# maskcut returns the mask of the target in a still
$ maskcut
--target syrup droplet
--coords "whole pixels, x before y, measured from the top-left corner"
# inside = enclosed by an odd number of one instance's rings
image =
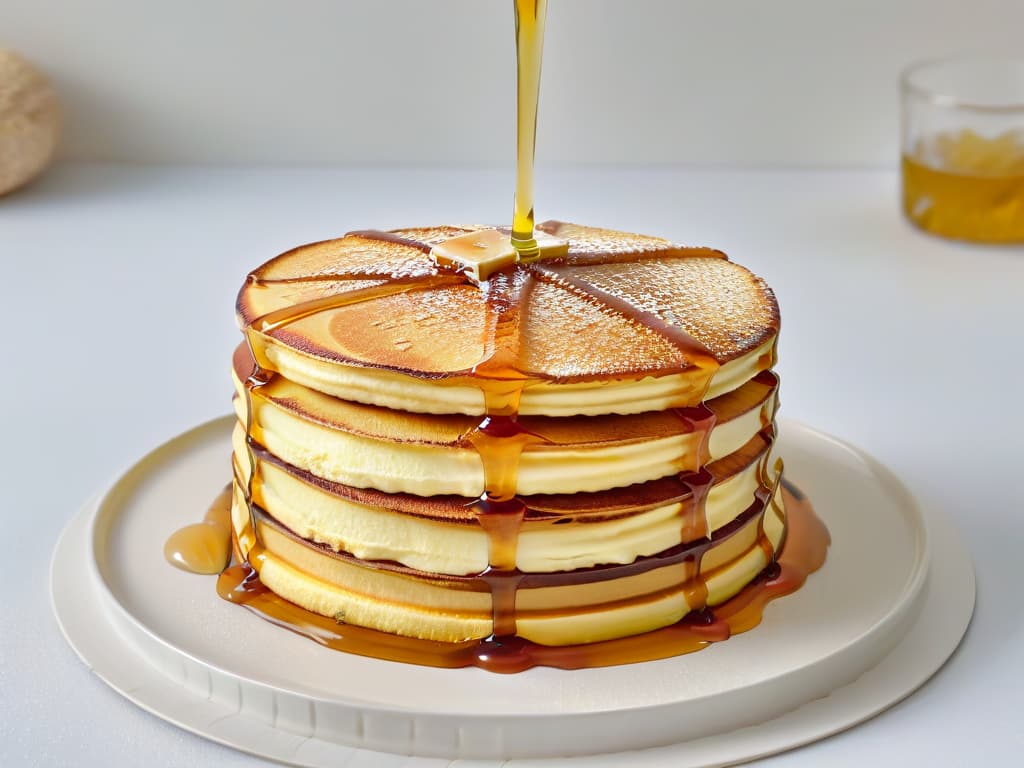
[[[230,486],[222,491],[210,506],[203,521],[185,526],[172,533],[165,543],[164,554],[167,561],[179,569],[192,573],[212,575],[220,573],[228,564],[231,545],[230,508]]]

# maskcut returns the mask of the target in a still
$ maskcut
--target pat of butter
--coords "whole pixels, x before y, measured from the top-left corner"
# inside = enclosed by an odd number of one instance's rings
[[[475,283],[486,281],[492,274],[517,263],[567,255],[569,243],[538,231],[535,236],[538,247],[538,252],[528,257],[520,256],[512,244],[509,235],[497,229],[487,229],[468,233],[451,238],[433,247],[430,256],[438,265],[464,274]]]

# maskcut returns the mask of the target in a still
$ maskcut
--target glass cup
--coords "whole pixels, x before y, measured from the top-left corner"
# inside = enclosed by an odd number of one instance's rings
[[[930,61],[909,66],[901,76],[903,209],[908,218],[922,229],[940,236],[987,243],[1024,243],[1024,60],[999,59],[978,57]]]

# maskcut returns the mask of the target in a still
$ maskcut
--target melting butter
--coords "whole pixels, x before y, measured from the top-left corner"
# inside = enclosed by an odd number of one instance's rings
[[[509,234],[497,229],[486,229],[467,233],[451,238],[433,247],[430,254],[433,261],[440,266],[463,274],[476,284],[484,282],[493,274],[521,262],[528,262],[565,256],[568,252],[568,242],[539,231],[534,234],[538,248],[534,254],[521,254],[514,245]]]

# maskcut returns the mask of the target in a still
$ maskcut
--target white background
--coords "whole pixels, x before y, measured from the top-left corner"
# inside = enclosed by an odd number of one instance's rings
[[[512,162],[514,64],[511,0],[165,0],[3,0],[0,4],[0,46],[19,49],[53,74],[68,108],[66,156],[80,159],[155,162],[505,166]],[[967,51],[1023,52],[1024,2],[1010,0],[550,0],[537,157],[542,164],[637,164],[891,166],[897,159],[897,75],[910,60]]]
[[[5,618],[0,624],[0,766],[250,766],[260,762],[184,733],[127,703],[89,674],[65,645],[49,612],[46,569],[58,532],[87,496],[161,440],[229,410],[234,295],[248,269],[285,248],[357,228],[450,221],[499,221],[507,217],[512,195],[512,32],[509,0],[282,1],[0,0],[0,45],[20,49],[52,73],[67,108],[65,167],[0,203],[0,290],[5,318],[0,377],[0,480],[5,550],[0,562]],[[1018,0],[782,0],[762,1],[552,0],[540,130],[539,215],[624,228],[722,248],[764,276],[778,293],[784,320],[781,354],[783,412],[860,445],[894,469],[920,500],[956,521],[976,561],[980,602],[963,648],[931,683],[897,708],[846,734],[766,762],[770,766],[1015,765],[1024,753],[1024,624],[1020,549],[1024,536],[1019,453],[1024,421],[1015,399],[1024,380],[1024,248],[974,248],[925,237],[900,219],[897,176],[890,171],[741,171],[742,166],[893,167],[897,154],[896,73],[907,60],[965,50],[1021,50],[1024,4]],[[554,170],[579,164],[653,166],[645,170]],[[181,163],[244,166],[227,169],[160,167]],[[367,166],[359,171],[327,168],[333,164]],[[450,170],[480,164],[496,171]]]

